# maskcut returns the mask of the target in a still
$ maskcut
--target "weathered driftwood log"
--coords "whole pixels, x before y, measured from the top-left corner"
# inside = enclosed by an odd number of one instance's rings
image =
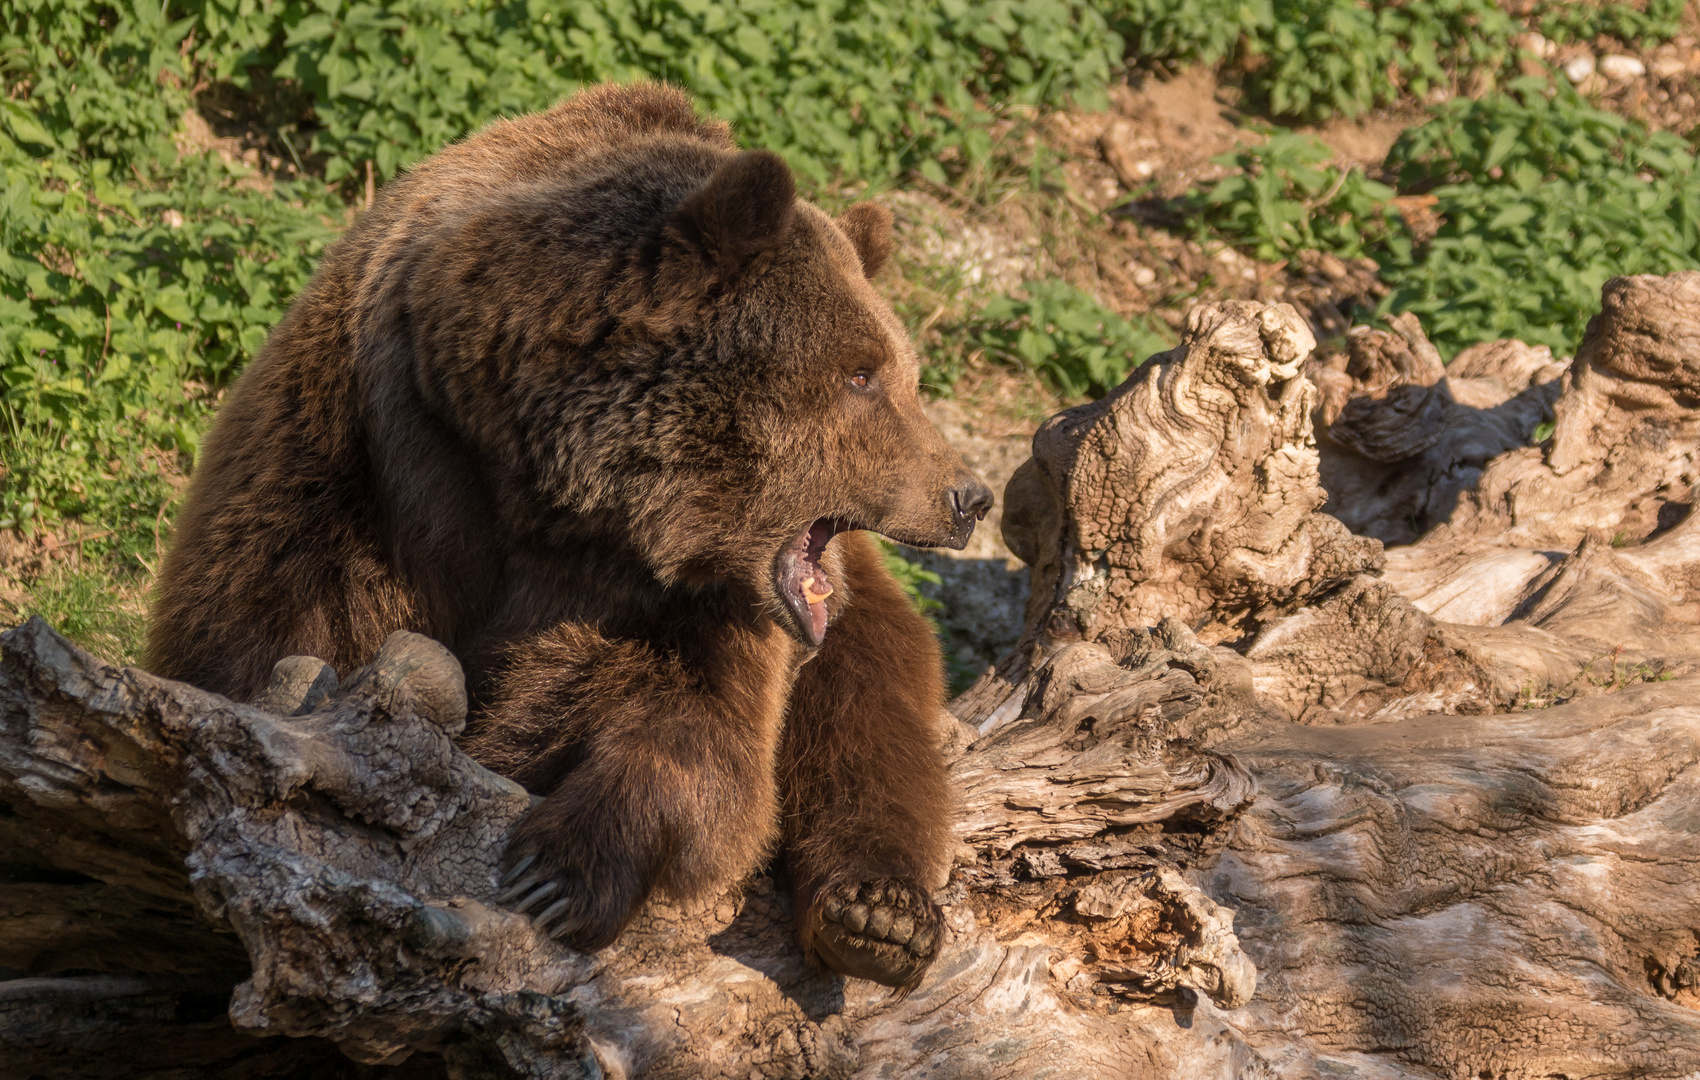
[[[1027,615],[1029,634],[1078,632],[1094,640],[1121,628],[1154,626],[1167,616],[1197,626],[1207,642],[1237,640],[1358,572],[1380,566],[1380,544],[1351,534],[1336,519],[1313,512],[1327,499],[1317,480],[1317,453],[1309,422],[1316,391],[1298,372],[1316,342],[1293,308],[1232,301],[1190,311],[1181,347],[1152,361],[1103,400],[1068,410],[1044,424],[1034,438],[1034,456],[1008,484],[1002,528],[1012,550],[1034,569]]]
[[[1557,382],[1549,357],[1504,342],[1441,367],[1414,320],[1355,338],[1345,366],[1312,365],[1323,392],[1300,374],[1313,343],[1291,310],[1230,303],[1195,310],[1182,342],[1109,397],[1052,420],[1009,491],[1003,527],[1035,583],[1020,646],[941,716],[940,736],[961,793],[961,853],[943,902],[950,934],[924,984],[907,998],[807,968],[793,942],[785,891],[766,875],[696,911],[654,901],[615,947],[590,956],[559,946],[495,903],[494,866],[526,794],[468,760],[453,744],[466,708],[454,659],[426,638],[396,634],[369,667],[342,680],[310,657],[289,659],[250,706],[98,662],[35,621],[0,637],[0,1031],[0,1075],[423,1076],[1685,1077],[1700,1071],[1700,616],[1700,522],[1682,520],[1694,451],[1700,286],[1684,276],[1613,282],[1574,373]],[[1447,522],[1411,547],[1371,514],[1351,532],[1325,513],[1324,477],[1358,469],[1387,514],[1440,514]],[[1440,598],[1510,591],[1462,621]],[[1548,407],[1558,420],[1551,444],[1528,445]],[[1461,436],[1468,409],[1494,414]]]
[[[1223,820],[1249,800],[1254,785],[1231,760],[1176,744],[1139,722],[1148,710],[1186,712],[1194,703],[1185,678],[1151,679],[1106,720],[1100,739],[1080,739],[1075,699],[1062,693],[1056,713],[958,751],[970,841],[1003,857],[966,870],[950,895],[951,938],[925,987],[904,999],[807,968],[794,942],[785,894],[765,878],[701,911],[655,903],[615,947],[590,957],[560,946],[493,902],[501,840],[529,803],[524,791],[476,765],[453,745],[467,710],[457,662],[429,639],[400,633],[341,691],[327,668],[303,657],[283,662],[257,707],[98,662],[35,620],[0,637],[0,795],[11,808],[5,858],[23,882],[0,888],[0,956],[24,978],[0,985],[0,1046],[22,1075],[80,1075],[91,1058],[145,1041],[168,1042],[174,1016],[193,995],[227,1001],[236,1032],[321,1037],[361,1063],[399,1065],[421,1051],[456,1076],[818,1076],[976,1060],[993,1069],[1025,1038],[1040,1058],[1087,1064],[1104,1052],[1146,1053],[1174,1037],[1125,1025],[1108,1011],[1115,1002],[1165,1001],[1186,1010],[1198,992],[1229,1007],[1249,999],[1256,976],[1232,934],[1232,917],[1179,876],[1157,833],[1131,844],[1111,838],[1103,873],[1080,891],[1053,894],[1039,926],[1068,926],[1072,987],[1048,985],[1057,942],[1000,943],[980,912],[1013,885],[1017,846],[1109,837],[1128,825]],[[41,927],[42,912],[85,910],[105,899],[107,943],[69,919]],[[995,782],[1003,769],[1035,769],[1042,756],[1057,763],[1026,786]],[[126,974],[52,977],[66,965]],[[256,1050],[226,1038],[216,1050],[252,1058]],[[940,736],[967,742],[954,722]],[[124,938],[160,934],[130,948]]]
[[[1194,879],[1239,915],[1240,939],[1261,973],[1257,996],[1227,1021],[1275,1074],[1496,1077],[1689,1076],[1700,1064],[1700,835],[1695,832],[1700,715],[1695,590],[1700,583],[1700,524],[1686,517],[1700,400],[1690,392],[1700,353],[1700,275],[1613,281],[1579,360],[1590,368],[1561,382],[1549,356],[1512,342],[1473,350],[1446,370],[1413,319],[1353,338],[1347,393],[1325,381],[1319,407],[1285,362],[1304,331],[1278,309],[1214,307],[1193,313],[1186,342],[1106,399],[1055,418],[1035,439],[1035,456],[1008,488],[1004,532],[1034,570],[1024,645],[952,707],[983,732],[1060,706],[1087,715],[1185,670],[1206,702],[1176,722],[1178,736],[1231,754],[1262,789]],[[1465,505],[1418,546],[1382,552],[1317,526],[1324,461],[1400,518]],[[1462,626],[1420,599],[1471,573],[1481,579],[1455,593],[1485,607],[1489,581],[1514,573],[1513,602]],[[1098,649],[1122,669],[1087,685],[1072,673],[1081,649]],[[1559,427],[1548,450],[1528,443],[1549,408]],[[1057,873],[1097,868],[1062,844]],[[1594,528],[1640,521],[1627,547]],[[1592,455],[1559,454],[1583,424]],[[1332,424],[1319,455],[1310,440],[1312,416]],[[1357,525],[1392,540],[1398,531],[1366,514]],[[1040,873],[1045,854],[1022,855]]]

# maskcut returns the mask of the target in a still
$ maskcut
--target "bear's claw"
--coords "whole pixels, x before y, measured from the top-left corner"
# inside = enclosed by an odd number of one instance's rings
[[[499,896],[499,902],[519,913],[528,915],[536,931],[577,946],[571,935],[588,921],[578,909],[582,906],[583,898],[571,893],[556,899],[556,895],[562,891],[563,883],[559,880],[541,880],[544,875],[534,873],[518,881]],[[557,922],[552,928],[550,922]]]
[[[925,893],[909,883],[893,879],[879,879],[859,884],[851,883],[828,888],[817,896],[812,947],[823,963],[841,974],[908,990],[915,986],[933,960],[942,934],[942,914]]]
[[[535,873],[522,878],[501,892],[497,897],[497,903],[507,906],[516,906],[516,902],[530,890],[539,884],[545,877],[540,873]],[[517,905],[522,911],[524,905]]]
[[[495,902],[528,918],[536,931],[581,951],[594,952],[614,942],[647,892],[638,880],[603,876],[600,890],[589,887],[587,875],[562,858],[564,849],[516,856],[514,862],[500,873]]]
[[[498,887],[506,888],[514,884],[536,861],[536,855],[527,855],[504,872],[498,883]]]
[[[549,924],[575,905],[574,898],[568,897],[556,901],[533,917],[533,924],[540,932],[557,937],[577,927],[581,921],[570,917],[551,930]]]

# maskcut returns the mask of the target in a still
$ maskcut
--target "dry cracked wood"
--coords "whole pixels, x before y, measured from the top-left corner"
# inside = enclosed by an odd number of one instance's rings
[[[1612,281],[1572,374],[1517,342],[1478,348],[1444,369],[1414,319],[1354,336],[1350,356],[1297,425],[1270,422],[1298,392],[1282,380],[1287,351],[1265,331],[1280,313],[1215,308],[1193,313],[1182,348],[1102,402],[1059,417],[1037,438],[1024,489],[1012,481],[1004,528],[1032,556],[1034,585],[1024,646],[952,707],[967,720],[993,728],[1040,697],[1085,641],[1100,644],[1128,671],[1126,686],[1101,677],[1048,707],[1089,714],[1096,700],[1136,696],[1143,659],[1160,638],[1165,667],[1192,673],[1207,703],[1181,722],[1187,739],[1225,753],[1261,786],[1198,878],[1215,900],[1239,912],[1242,943],[1261,973],[1258,995],[1227,1021],[1262,1061],[1250,1074],[1479,1077],[1690,1076],[1700,1067],[1700,777],[1699,637],[1700,521],[1687,517],[1700,410],[1700,274]],[[1449,521],[1414,546],[1372,552],[1344,582],[1304,564],[1306,554],[1332,570],[1340,551],[1302,546],[1313,520],[1293,513],[1323,505],[1321,479],[1357,468],[1366,500],[1357,527],[1398,540],[1385,517],[1451,506]],[[1245,355],[1222,373],[1251,372],[1230,406],[1209,416],[1220,445],[1168,435],[1150,417],[1226,319],[1263,332],[1264,365]],[[1233,650],[1203,647],[1172,620],[1149,633],[1150,611],[1172,612],[1219,640],[1240,596],[1276,596],[1292,582],[1319,582],[1296,610],[1254,605],[1233,626],[1249,633]],[[1239,559],[1233,590],[1206,590],[1226,537],[1291,537],[1253,546],[1283,559]],[[1434,598],[1442,588],[1492,616],[1452,622]],[[1108,476],[1137,499],[1072,493],[1084,476]],[[1321,457],[1304,455],[1312,416],[1332,424]],[[1527,445],[1548,408],[1558,417],[1550,446]],[[1281,499],[1264,494],[1274,475],[1285,477]],[[1629,542],[1600,530],[1630,523]],[[1060,871],[1082,865],[1063,845]],[[1137,554],[1160,548],[1160,566]],[[1165,410],[1172,427],[1190,414]]]
[[[950,931],[929,977],[907,998],[807,968],[793,942],[783,882],[768,874],[696,910],[654,901],[615,947],[588,957],[554,944],[493,902],[492,866],[527,797],[455,749],[466,706],[454,660],[427,639],[397,634],[368,668],[342,680],[308,657],[287,660],[253,706],[100,664],[35,621],[0,637],[0,861],[0,1075],[78,1076],[1445,1077],[1686,1077],[1700,1072],[1700,691],[1694,591],[1700,584],[1700,522],[1685,518],[1696,429],[1700,276],[1616,281],[1571,374],[1514,342],[1477,350],[1442,369],[1414,320],[1355,336],[1345,364],[1305,363],[1313,343],[1290,309],[1235,303],[1195,309],[1181,342],[1107,398],[1048,423],[1009,492],[1003,527],[1035,582],[1020,645],[941,717],[940,738],[961,794],[959,866],[941,897]],[[1353,475],[1386,500],[1347,508],[1323,481]],[[1387,514],[1445,522],[1406,547]],[[1528,441],[1550,408],[1558,427],[1549,445]],[[1337,505],[1361,534],[1318,509]]]
[[[1317,452],[1310,425],[1315,389],[1298,372],[1316,342],[1294,308],[1232,301],[1192,309],[1180,348],[1153,360],[1103,400],[1071,409],[1046,422],[1034,436],[1034,457],[1016,472],[1006,489],[1003,530],[1011,549],[1032,567],[1027,632],[1078,633],[1093,641],[1118,628],[1155,625],[1168,616],[1196,626],[1208,642],[1238,639],[1359,571],[1380,566],[1380,544],[1351,534],[1336,519],[1314,513],[1327,498],[1317,481]]]
[[[1249,800],[1254,785],[1232,762],[1152,734],[1080,748],[1072,712],[1022,725],[957,752],[961,775],[993,774],[1044,744],[1077,764],[1042,806],[1004,809],[998,784],[969,798],[1003,869],[963,875],[945,899],[952,932],[928,984],[907,999],[807,968],[794,942],[785,895],[766,877],[700,911],[654,903],[615,947],[590,957],[556,944],[492,902],[502,838],[529,802],[523,790],[475,765],[453,745],[466,711],[458,664],[436,643],[400,633],[342,690],[318,663],[295,657],[281,664],[259,708],[98,662],[35,620],[0,638],[0,794],[20,832],[47,842],[3,852],[27,881],[1,896],[0,939],[23,979],[0,983],[0,1047],[31,1076],[78,1075],[101,1055],[163,1035],[190,998],[224,997],[237,1032],[319,1037],[366,1064],[480,1077],[835,1075],[983,1055],[990,1066],[1012,1039],[1076,1039],[1087,1062],[1109,1040],[1144,1045],[1109,1013],[1112,1003],[1212,999],[1236,1006],[1249,997],[1256,975],[1231,933],[1232,918],[1175,873],[1173,859],[1121,859],[1078,905],[1045,916],[1074,935],[1074,989],[1094,1006],[1080,1011],[1044,985],[1053,949],[1000,942],[980,909],[1005,900],[1014,843],[1101,838],[1123,822],[1159,823],[1185,810],[1218,821]],[[92,940],[71,898],[87,909],[105,899],[108,929],[150,939],[141,952]],[[1193,702],[1181,679],[1151,684],[1183,711]],[[243,1056],[252,1076],[256,1051],[228,1038],[203,1054]],[[71,964],[115,975],[48,977]],[[111,893],[141,889],[146,902],[113,903]],[[51,878],[80,882],[44,899]],[[6,986],[33,1004],[7,1010]],[[41,909],[59,906],[61,918],[45,927]],[[941,1009],[952,1017],[948,1039],[937,1030]]]
[[[1700,679],[1641,686],[1546,710],[1476,717],[1425,717],[1351,728],[1292,727],[1269,731],[1238,752],[1264,788],[1256,806],[1237,823],[1209,883],[1210,894],[1238,911],[1241,936],[1261,972],[1259,995],[1232,1023],[1282,1073],[1401,1077],[1683,1077],[1700,1070],[1700,752]]]

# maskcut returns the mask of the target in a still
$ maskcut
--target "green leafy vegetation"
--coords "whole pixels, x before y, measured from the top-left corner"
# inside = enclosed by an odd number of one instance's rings
[[[145,624],[145,609],[139,572],[125,572],[115,580],[110,564],[101,560],[78,560],[54,567],[35,584],[20,617],[39,615],[64,634],[105,659],[121,664],[140,663]]]
[[[151,525],[170,498],[183,460],[192,455],[214,394],[255,351],[307,277],[343,208],[304,184],[257,185],[250,170],[202,153],[180,156],[173,138],[190,96],[180,89],[191,74],[172,42],[188,32],[185,23],[145,7],[122,13],[92,4],[39,4],[12,7],[0,45],[13,96],[0,104],[0,238],[0,377],[6,390],[0,406],[0,459],[6,471],[0,493],[0,528],[30,528],[69,517],[131,528]],[[115,531],[104,547],[121,546]]]
[[[1174,347],[1173,337],[1153,329],[1148,322],[1131,323],[1102,305],[1096,298],[1061,280],[1028,281],[1021,297],[997,297],[984,306],[969,326],[969,338],[986,357],[1042,376],[1065,398],[1100,397],[1126,379],[1128,373],[1150,356]]]
[[[1434,90],[1498,81],[1517,54],[1516,37],[1525,27],[1492,0],[1124,0],[1103,7],[1109,22],[1128,42],[1129,56],[1143,62],[1226,61],[1241,75],[1249,103],[1272,117],[1319,121],[1335,115],[1353,116],[1402,98],[1424,99]],[[1611,37],[1623,42],[1654,43],[1669,40],[1680,32],[1685,0],[1645,0],[1644,4],[1567,0],[1544,0],[1527,22],[1558,43]]]
[[[1109,22],[1129,40],[1133,55],[1145,60],[1233,61],[1242,72],[1249,101],[1272,116],[1317,120],[1334,115],[1352,116],[1405,95],[1419,98],[1477,73],[1493,76],[1514,56],[1513,38],[1521,28],[1492,0],[1128,0],[1114,6]]]
[[[1390,251],[1382,276],[1395,288],[1385,307],[1416,312],[1443,353],[1503,336],[1551,346],[1559,355],[1573,352],[1598,305],[1600,288],[1610,276],[1641,273],[1661,274],[1700,267],[1700,163],[1680,137],[1656,133],[1590,106],[1566,86],[1525,79],[1509,93],[1453,103],[1427,124],[1405,134],[1388,159],[1415,185],[1447,180],[1430,191],[1442,225],[1430,243],[1416,251]]]
[[[1543,35],[1557,42],[1591,41],[1602,36],[1626,42],[1666,42],[1679,33],[1686,0],[1648,0],[1640,7],[1628,3],[1567,0],[1547,0],[1537,8],[1532,22]]]
[[[1440,228],[1419,244],[1394,210],[1394,189],[1332,164],[1326,147],[1297,135],[1279,135],[1232,158],[1243,171],[1193,195],[1202,220],[1212,231],[1267,260],[1305,249],[1377,258],[1392,292],[1381,309],[1416,312],[1443,354],[1507,336],[1549,346],[1561,355],[1573,351],[1598,303],[1600,286],[1613,275],[1669,272],[1700,267],[1700,170],[1685,141],[1592,107],[1566,84],[1525,76],[1503,92],[1451,101],[1397,141],[1384,166],[1406,192],[1426,195]]]
[[[1362,170],[1334,165],[1334,152],[1313,136],[1278,132],[1265,143],[1216,159],[1238,171],[1195,195],[1189,207],[1201,228],[1230,238],[1253,251],[1258,258],[1272,261],[1302,250],[1327,250],[1346,257],[1358,257],[1398,236],[1398,216],[1392,208],[1394,189],[1368,178]]]
[[[1273,0],[1124,0],[1111,6],[1111,23],[1127,40],[1130,55],[1148,62],[1197,61],[1212,64],[1231,56],[1244,38],[1248,43],[1272,30],[1275,16]]]
[[[922,585],[939,586],[942,582],[939,575],[926,569],[919,563],[907,559],[899,546],[883,537],[875,537],[886,567],[898,582],[918,613],[927,618],[937,628],[936,617],[943,613],[944,603],[922,591]]]
[[[1473,73],[1495,74],[1514,53],[1510,41],[1519,28],[1492,0],[1376,0],[1368,5],[1345,0],[1275,0],[1275,25],[1253,45],[1253,52],[1268,59],[1252,72],[1247,86],[1253,101],[1265,106],[1271,115],[1320,120],[1334,114],[1353,116],[1406,94],[1421,99],[1436,87],[1447,87]]]
[[[1103,396],[1152,355],[1174,347],[1174,335],[1148,317],[1128,321],[1087,292],[1057,278],[1028,281],[1013,295],[997,295],[940,328],[924,351],[921,377],[924,389],[936,394],[948,394],[971,366],[987,362],[1041,379],[1054,392],[1067,400]]]
[[[984,102],[1057,105],[1076,95],[1099,102],[1122,46],[1093,6],[1044,0],[950,0],[937,4],[847,0],[756,0],[732,5],[700,0],[597,0],[568,4],[515,0],[480,4],[446,0],[398,0],[384,4],[344,0],[222,5],[214,1],[197,13],[207,41],[196,49],[219,76],[256,90],[273,80],[289,79],[309,96],[318,126],[302,153],[325,155],[325,177],[333,182],[374,162],[379,180],[500,115],[543,109],[579,85],[611,79],[662,78],[690,89],[709,112],[728,119],[747,142],[771,147],[816,182],[842,175],[879,183],[916,168],[943,182],[948,163],[972,161],[989,150]]]
[[[1510,84],[1505,91],[1476,100],[1456,99],[1438,108],[1429,120],[1404,132],[1390,151],[1384,167],[1398,177],[1401,188],[1416,189],[1440,183],[1490,183],[1502,181],[1507,169],[1527,165],[1550,177],[1574,181],[1607,173],[1648,169],[1668,173],[1690,154],[1686,143],[1674,134],[1652,132],[1618,115],[1595,108],[1566,84],[1539,77],[1525,77]]]

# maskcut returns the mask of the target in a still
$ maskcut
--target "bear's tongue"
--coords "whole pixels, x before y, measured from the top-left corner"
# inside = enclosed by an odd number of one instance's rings
[[[825,601],[835,591],[819,561],[827,543],[840,529],[836,523],[822,518],[813,523],[789,543],[781,553],[778,564],[777,583],[781,595],[792,609],[809,640],[818,647],[823,641],[828,619]]]

